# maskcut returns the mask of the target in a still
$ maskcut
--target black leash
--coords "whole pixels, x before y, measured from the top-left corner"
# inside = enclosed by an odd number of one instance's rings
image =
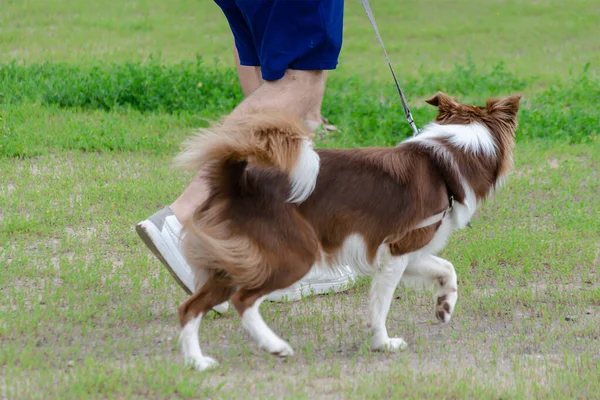
[[[382,48],[394,80],[399,94],[401,99],[402,105],[404,109],[405,116],[413,131],[413,136],[416,136],[419,132],[409,108],[406,100],[397,78],[388,55],[379,32],[373,15],[369,4],[368,0],[359,0],[363,6],[377,37]]]

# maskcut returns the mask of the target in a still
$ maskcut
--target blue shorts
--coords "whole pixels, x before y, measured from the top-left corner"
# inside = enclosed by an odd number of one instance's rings
[[[277,80],[283,77],[287,69],[306,70],[331,70],[336,68],[342,45],[344,0],[214,0],[221,8],[226,17],[234,37],[241,65],[250,66],[260,66],[263,80]]]

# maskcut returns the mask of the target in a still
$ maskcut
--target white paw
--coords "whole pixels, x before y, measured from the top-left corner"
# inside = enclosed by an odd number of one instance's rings
[[[392,352],[396,352],[404,350],[409,346],[402,338],[386,338],[373,342],[372,349],[375,351]]]
[[[273,342],[262,346],[265,350],[274,355],[280,357],[288,357],[294,355],[294,351],[289,344],[284,341],[280,339],[276,342]]]
[[[456,293],[451,293],[438,297],[436,301],[435,315],[438,320],[444,323],[448,323],[450,321],[453,310],[456,303],[457,297]]]
[[[186,360],[187,365],[192,365],[196,370],[203,371],[218,366],[218,362],[214,359],[210,357],[203,356],[198,358],[190,359]]]

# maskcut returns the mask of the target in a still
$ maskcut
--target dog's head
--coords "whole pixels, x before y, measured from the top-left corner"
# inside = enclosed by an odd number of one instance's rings
[[[442,92],[439,92],[434,96],[424,101],[438,108],[438,113],[434,122],[440,125],[458,125],[481,124],[490,132],[498,151],[493,158],[496,166],[495,178],[505,176],[512,167],[512,153],[515,143],[515,132],[517,128],[517,115],[519,108],[519,103],[522,97],[520,94],[505,97],[488,99],[485,106],[466,105]]]
[[[488,99],[485,106],[478,106],[461,104],[458,100],[442,92],[439,92],[431,98],[424,100],[429,104],[438,108],[438,113],[435,121],[439,124],[468,124],[478,122],[486,126],[494,134],[500,127],[509,129],[513,135],[517,125],[517,115],[519,108],[519,103],[522,97],[520,94],[499,98],[492,98]]]

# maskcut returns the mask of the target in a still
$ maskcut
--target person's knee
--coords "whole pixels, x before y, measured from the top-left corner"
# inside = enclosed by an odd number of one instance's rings
[[[289,82],[294,82],[298,86],[317,90],[321,90],[324,88],[325,78],[325,74],[323,70],[300,70],[288,69],[285,74],[284,78],[288,78]]]
[[[266,81],[250,96],[233,110],[233,114],[248,112],[250,110],[258,108],[281,108],[297,114],[303,118],[305,118],[312,108],[319,104],[323,97],[324,91],[324,75],[322,71],[293,70],[287,70],[282,79]]]
[[[276,81],[270,81],[269,83],[275,87],[279,87],[283,91],[291,93],[299,98],[306,98],[309,103],[317,102],[323,97],[325,89],[325,76],[324,71],[318,70],[298,70],[288,69],[285,74],[284,77]]]

